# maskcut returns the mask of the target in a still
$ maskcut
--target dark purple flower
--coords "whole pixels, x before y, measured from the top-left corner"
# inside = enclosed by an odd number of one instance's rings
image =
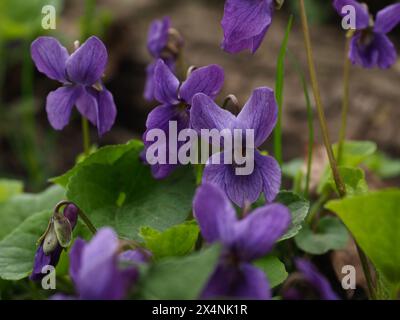
[[[55,267],[58,263],[61,254],[63,249],[63,247],[58,243],[52,251],[46,255],[43,249],[43,243],[47,237],[44,237],[41,241],[35,255],[34,262],[33,270],[30,279],[33,281],[38,281],[42,279],[45,274],[42,273],[42,268],[48,265]],[[78,216],[78,209],[74,204],[70,204],[64,208],[63,214],[68,220],[71,226],[72,231],[75,227],[77,222]]]
[[[143,136],[146,151],[154,142],[146,140],[148,132],[153,129],[161,129],[166,133],[167,141],[164,152],[167,156],[167,164],[158,164],[152,165],[152,173],[155,178],[160,179],[167,177],[177,166],[177,164],[171,164],[169,155],[168,134],[170,121],[176,121],[178,132],[189,127],[190,112],[189,111],[192,101],[193,96],[198,93],[202,93],[214,99],[220,91],[224,81],[224,73],[221,67],[215,65],[199,68],[193,71],[186,80],[181,85],[177,78],[166,65],[162,60],[158,60],[154,73],[155,81],[155,97],[161,105],[152,110],[148,116],[146,124],[147,129]],[[182,142],[177,142],[178,148],[186,142]]]
[[[50,78],[61,82],[63,86],[56,90],[49,93],[47,97],[46,109],[49,121],[53,128],[57,130],[61,130],[68,124],[73,106],[76,105],[78,111],[94,125],[97,127],[99,136],[101,136],[110,130],[114,123],[117,111],[112,95],[103,85],[101,79],[105,70],[108,58],[107,51],[101,40],[94,36],[92,36],[74,52],[70,56],[66,49],[59,43],[57,39],[50,37],[39,37],[31,44],[31,56],[38,70]]]
[[[201,129],[211,129],[215,128],[220,131],[228,129],[232,132],[236,129],[249,130],[254,130],[254,148],[259,147],[271,133],[276,123],[278,110],[274,94],[272,90],[265,87],[254,89],[254,92],[237,117],[216,105],[212,99],[203,94],[198,94],[194,97],[191,112],[191,127],[201,133]],[[246,153],[253,154],[254,168],[253,172],[248,175],[236,175],[236,164],[224,164],[224,153],[234,152],[231,150],[224,150],[223,152],[212,155],[205,168],[203,175],[203,181],[216,184],[225,191],[229,198],[236,204],[242,208],[247,203],[254,203],[259,197],[261,192],[264,192],[265,197],[268,202],[272,202],[279,191],[281,180],[281,171],[279,165],[275,159],[269,156],[263,156],[258,151],[253,148],[246,148]]]
[[[296,259],[296,266],[300,274],[292,283],[292,285],[288,288],[284,290],[283,295],[284,299],[289,300],[304,300],[308,299],[329,300],[339,300],[339,298],[332,288],[330,284],[326,278],[320,273],[312,263],[304,259]]]
[[[144,93],[144,97],[148,102],[154,100],[154,73],[157,62],[158,59],[162,59],[174,74],[175,72],[175,67],[180,48],[183,44],[182,39],[174,39],[178,42],[171,41],[171,21],[169,17],[165,17],[161,20],[157,20],[153,21],[150,27],[148,35],[147,44],[148,51],[155,60],[151,63],[150,63],[146,69],[146,81]]]
[[[272,17],[275,3],[274,0],[227,0],[225,3],[224,16],[221,24],[224,31],[224,39],[222,44],[222,48],[229,53],[236,53],[248,49],[253,53],[259,48],[272,21]]]
[[[391,67],[397,61],[397,55],[395,47],[387,35],[400,21],[400,3],[394,4],[387,7],[377,13],[375,22],[371,19],[367,6],[354,0],[334,0],[333,4],[339,15],[344,16],[347,14],[342,12],[342,7],[349,5],[355,7],[356,17],[356,31],[352,39],[350,48],[349,57],[353,64],[359,65],[365,68],[372,68],[377,67],[384,69]]]
[[[89,243],[79,238],[75,242],[70,253],[70,268],[69,273],[74,283],[78,299],[87,300],[117,300],[124,299],[139,276],[137,265],[146,262],[149,257],[146,252],[137,250],[131,250],[119,253],[120,245],[117,235],[111,228],[101,228]],[[52,299],[70,299],[73,297],[68,297],[61,295],[56,295]]]
[[[268,281],[263,271],[251,265],[252,261],[266,255],[273,247],[276,241],[282,236],[289,226],[291,219],[290,211],[282,204],[272,204],[256,209],[241,220],[237,219],[235,210],[222,190],[212,184],[204,184],[198,188],[193,202],[194,214],[199,224],[204,239],[209,243],[218,242],[222,243],[223,247],[219,263],[204,290],[202,295],[204,299],[222,297],[256,299],[270,299],[271,295]]]

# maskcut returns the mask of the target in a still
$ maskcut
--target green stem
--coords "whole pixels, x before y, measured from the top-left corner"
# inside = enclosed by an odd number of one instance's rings
[[[334,155],[329,134],[328,128],[323,106],[317,77],[315,68],[314,61],[313,53],[311,44],[310,35],[307,17],[304,2],[304,0],[299,0],[300,4],[301,18],[308,63],[309,70],[312,87],[316,105],[324,143],[327,153],[334,180],[337,188],[341,197],[345,196],[346,192],[345,186],[341,178]]]
[[[96,234],[97,230],[90,220],[83,212],[84,211],[78,210],[78,213],[80,217],[92,233],[93,235]]]
[[[369,266],[368,259],[367,257],[355,240],[357,250],[361,263],[363,269],[367,284],[368,290],[368,295],[370,299],[375,300],[376,300],[376,295],[373,283],[373,281]]]
[[[90,153],[90,133],[88,120],[82,116],[81,118],[82,130],[82,135],[84,152],[85,156],[88,156]]]
[[[84,3],[84,14],[81,23],[81,42],[83,42],[91,35],[92,31],[92,23],[94,20],[95,11],[96,5],[96,0],[85,0]]]
[[[314,120],[314,116],[311,104],[311,100],[308,91],[308,87],[307,82],[305,78],[304,73],[299,64],[295,56],[289,51],[289,56],[298,74],[303,88],[307,110],[307,119],[309,135],[308,140],[307,168],[305,185],[304,192],[305,197],[308,198],[311,178],[311,173],[313,157],[314,141],[314,126],[313,122]]]
[[[273,135],[274,143],[274,155],[279,164],[282,165],[283,161],[282,148],[282,123],[283,101],[284,78],[285,66],[285,60],[289,36],[292,27],[293,21],[293,16],[290,16],[285,32],[285,36],[281,45],[279,55],[278,54],[277,67],[276,79],[275,88],[276,99],[278,106],[278,116],[277,123],[275,127]]]
[[[91,35],[92,29],[92,21],[94,20],[94,16],[96,4],[96,0],[85,0],[84,5],[84,13],[83,18],[81,22],[81,42],[83,42]],[[81,124],[82,128],[83,147],[85,156],[88,156],[90,152],[90,130],[88,120],[82,116]]]
[[[349,103],[350,85],[349,87],[350,80],[350,76],[351,62],[348,56],[348,54],[350,47],[351,40],[353,33],[352,31],[346,35],[346,39],[344,59],[343,87],[343,98],[341,116],[341,123],[339,139],[338,148],[338,152],[337,156],[339,165],[342,162],[343,148],[346,137],[347,125],[347,120],[349,107]]]
[[[322,103],[319,86],[316,73],[312,49],[309,29],[306,11],[304,3],[304,0],[299,0],[303,33],[304,33],[304,38],[310,75],[315,101],[317,108],[319,119],[325,146],[328,156],[334,179],[338,191],[341,198],[346,197],[346,188],[340,176],[335,158],[333,152],[331,144],[326,120]],[[370,298],[374,299],[375,295],[369,266],[365,254],[356,242],[356,244],[365,277],[368,284],[369,296]]]

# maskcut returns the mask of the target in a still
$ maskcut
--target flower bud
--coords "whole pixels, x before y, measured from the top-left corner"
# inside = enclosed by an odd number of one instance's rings
[[[69,246],[71,242],[72,238],[72,227],[70,222],[69,219],[65,216],[59,213],[55,213],[53,217],[53,220],[54,230],[59,243],[64,248]]]
[[[57,248],[59,244],[55,230],[53,221],[52,223],[51,221],[48,229],[44,237],[43,244],[43,251],[45,255],[49,255],[50,254]]]
[[[64,216],[68,219],[71,225],[72,231],[75,227],[78,219],[78,213],[79,209],[73,204],[68,204],[65,208],[63,212]]]
[[[283,5],[285,0],[275,0],[275,7],[277,10],[281,9]]]

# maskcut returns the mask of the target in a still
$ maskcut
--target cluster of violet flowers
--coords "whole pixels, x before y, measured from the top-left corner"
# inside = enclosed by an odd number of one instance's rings
[[[291,217],[289,209],[282,205],[273,202],[280,189],[281,181],[281,171],[276,159],[255,150],[255,170],[250,176],[236,176],[233,165],[207,163],[204,171],[202,184],[198,189],[193,201],[193,213],[200,227],[202,236],[207,243],[220,242],[223,247],[218,264],[201,294],[201,298],[231,297],[236,298],[271,299],[271,290],[264,272],[253,265],[253,261],[266,255],[290,227]],[[253,129],[255,133],[255,148],[260,147],[272,132],[277,120],[278,109],[273,90],[267,87],[256,88],[238,115],[234,115],[216,104],[215,100],[222,88],[224,81],[224,70],[215,64],[192,70],[182,83],[176,75],[176,61],[183,43],[181,37],[175,37],[171,43],[171,23],[169,17],[155,22],[151,25],[148,40],[148,48],[154,60],[148,67],[145,98],[149,100],[157,100],[159,104],[148,116],[144,138],[145,150],[152,145],[146,139],[146,132],[155,128],[168,132],[168,121],[177,121],[179,130],[192,127],[201,135],[201,129]],[[111,93],[106,89],[101,80],[107,64],[107,50],[99,38],[91,37],[71,54],[55,39],[50,37],[40,37],[32,43],[31,52],[37,69],[51,79],[59,81],[63,86],[47,95],[46,109],[49,121],[54,129],[61,130],[68,124],[73,106],[96,127],[100,136],[110,130],[116,118],[116,107]],[[53,299],[125,299],[139,277],[138,264],[149,262],[152,254],[144,250],[125,250],[116,233],[110,227],[99,230],[89,243],[77,238],[70,252],[70,274],[76,290],[76,296],[55,295]],[[352,5],[356,8],[357,22],[349,54],[351,61],[366,68],[376,67],[387,68],[395,63],[397,55],[393,45],[387,35],[400,21],[400,4],[392,5],[377,13],[375,22],[371,19],[367,7],[354,0],[334,0],[333,4],[339,14],[343,16],[342,7]],[[274,11],[279,1],[269,0],[226,0],[222,23],[224,37],[222,47],[226,52],[235,53],[248,49],[254,54],[260,46],[271,24]],[[66,206],[62,214],[54,215],[44,236],[40,239],[31,279],[40,280],[42,266],[47,265],[56,265],[63,249],[68,247],[69,239],[78,219],[78,208],[71,204]],[[322,299],[338,299],[327,281],[307,260],[296,260],[297,268],[316,296]],[[166,178],[175,170],[176,165],[158,165],[151,166],[153,176],[158,179]],[[251,212],[244,209],[259,199],[261,192],[265,196],[267,204]],[[288,288],[282,295],[288,299],[302,299],[302,293],[294,288]],[[239,220],[233,203],[243,209],[243,215]],[[223,153],[210,156],[223,157]],[[167,144],[164,151],[169,154]]]

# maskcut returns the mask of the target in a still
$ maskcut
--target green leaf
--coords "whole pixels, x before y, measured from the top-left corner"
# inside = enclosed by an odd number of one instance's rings
[[[44,211],[35,214],[26,219],[24,222],[0,242],[0,278],[7,280],[19,280],[26,277],[31,273],[33,265],[34,257],[37,248],[36,243],[43,232],[45,230],[51,215],[51,211]]]
[[[255,266],[263,270],[267,277],[270,287],[273,288],[281,284],[287,279],[288,275],[285,266],[277,257],[272,255],[271,254],[254,262]]]
[[[130,150],[133,148],[141,148],[141,142],[136,140],[132,140],[126,144],[118,145],[114,145],[106,146],[97,150],[93,149],[91,150],[92,154],[91,154],[85,158],[81,157],[77,164],[70,170],[64,174],[60,176],[56,177],[50,179],[51,182],[58,184],[64,187],[67,187],[70,178],[75,174],[82,168],[89,165],[96,164],[113,164]]]
[[[65,190],[58,186],[52,186],[41,193],[35,194],[20,194],[13,197],[7,201],[0,204],[0,240],[12,231],[28,217],[35,213],[47,210],[52,210],[58,202],[64,198]]]
[[[140,230],[140,236],[144,239],[145,245],[152,253],[154,258],[157,260],[162,258],[176,256],[183,256],[191,252],[194,247],[198,237],[199,229],[195,221],[190,221],[179,225],[174,226],[162,232],[161,232],[149,227],[142,227]]]
[[[338,218],[327,216],[320,219],[315,232],[311,229],[309,225],[304,225],[303,229],[299,232],[295,238],[295,242],[299,248],[308,253],[316,255],[320,255],[324,254],[330,250],[337,250],[345,247],[349,239],[349,235],[346,229]]]
[[[365,161],[365,165],[372,171],[379,176],[384,179],[392,178],[400,176],[400,159],[394,159],[389,157],[385,154],[381,152],[377,152]]]
[[[192,254],[188,256],[176,258],[167,258],[151,266],[143,276],[139,284],[139,294],[142,299],[180,300],[197,299],[210,276],[214,270],[217,264],[220,252],[220,246],[213,246],[204,250]]]
[[[151,175],[149,167],[142,164],[139,157],[143,147],[142,142],[134,141],[129,144],[101,150],[102,158],[95,153],[91,156],[98,158],[95,163],[90,158],[77,165],[78,169],[73,169],[74,173],[69,179],[67,190],[67,198],[78,205],[97,227],[110,226],[114,228],[122,238],[139,240],[139,228],[146,226],[162,231],[174,225],[184,222],[190,214],[195,187],[195,181],[192,168],[186,167],[179,170],[166,180],[155,180]],[[87,164],[88,160],[92,164]]]
[[[371,260],[377,269],[381,272],[387,280],[396,285],[400,285],[400,252],[399,248],[400,244],[400,189],[392,189],[365,194],[328,202],[326,207],[339,215],[363,250]]]
[[[346,192],[348,196],[356,195],[361,194],[368,192],[368,187],[367,183],[365,179],[365,174],[363,170],[359,168],[349,167],[339,167],[340,175],[346,187]],[[331,189],[337,192],[336,185],[333,178],[331,174],[327,183]]]
[[[276,198],[276,202],[282,203],[289,208],[292,216],[292,220],[291,225],[289,229],[286,233],[280,240],[285,240],[293,237],[301,230],[303,221],[304,221],[309,211],[310,206],[308,201],[299,195],[295,193],[288,191],[281,191]]]
[[[375,153],[377,149],[376,143],[369,141],[345,141],[343,146],[343,150],[342,159],[340,165],[348,167],[357,167],[362,163],[369,157]],[[336,157],[337,157],[338,146],[336,143],[333,147]]]
[[[17,180],[1,179],[0,180],[0,203],[7,201],[9,199],[15,195],[19,194],[23,192],[23,186],[24,188],[23,182]]]
[[[288,22],[285,33],[278,56],[276,72],[275,91],[276,99],[278,106],[278,118],[276,126],[274,130],[274,151],[275,157],[280,164],[282,164],[282,120],[283,98],[284,81],[285,69],[285,61],[288,43],[290,33],[292,28],[293,20],[293,15],[291,15]]]

